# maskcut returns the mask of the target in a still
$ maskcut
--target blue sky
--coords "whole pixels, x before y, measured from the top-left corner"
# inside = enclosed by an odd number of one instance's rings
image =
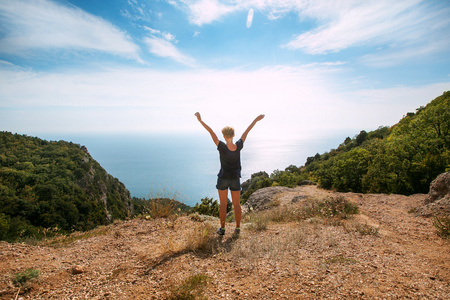
[[[353,135],[362,130],[372,130],[382,125],[394,125],[403,115],[427,103],[450,88],[450,1],[391,0],[337,1],[305,0],[199,0],[114,0],[102,1],[80,0],[0,0],[0,130],[36,135],[47,133],[191,133],[204,131],[195,120],[194,113],[200,111],[205,121],[218,132],[225,125],[235,126],[238,134],[261,112],[267,115],[253,135],[284,139],[317,137],[336,134]]]

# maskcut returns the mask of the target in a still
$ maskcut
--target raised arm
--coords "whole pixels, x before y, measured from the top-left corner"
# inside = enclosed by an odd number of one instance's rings
[[[217,136],[214,132],[207,124],[202,121],[201,116],[199,112],[196,112],[195,115],[196,116],[198,120],[201,124],[210,134],[213,140],[216,145],[217,147],[219,143],[219,140]]]
[[[262,114],[255,118],[255,119],[249,126],[242,135],[241,138],[244,143],[246,139],[248,134],[253,127],[254,127],[256,123],[264,118],[264,115]]]

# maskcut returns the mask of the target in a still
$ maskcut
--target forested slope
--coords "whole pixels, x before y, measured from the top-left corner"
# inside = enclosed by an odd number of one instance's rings
[[[450,169],[450,92],[447,91],[423,107],[418,108],[415,113],[408,113],[395,125],[391,127],[380,127],[376,130],[368,132],[363,130],[353,138],[347,137],[339,147],[323,154],[318,154],[308,158],[304,166],[300,167],[292,165],[282,171],[276,170],[271,175],[260,173],[255,174],[249,182],[244,183],[244,201],[250,192],[262,187],[273,185],[294,186],[303,180],[312,180],[319,183],[321,187],[344,192],[383,193],[389,193],[408,195],[416,193],[428,193],[430,183],[440,174]]]
[[[121,182],[107,173],[90,155],[85,147],[70,142],[60,141],[48,141],[37,138],[0,131],[0,240],[11,241],[19,237],[33,236],[38,237],[49,234],[53,231],[64,232],[91,229],[99,225],[106,224],[115,219],[121,219],[129,216],[132,211],[132,202],[129,192]]]
[[[312,177],[316,177],[324,188],[333,188],[339,191],[347,191],[377,193],[390,193],[410,195],[416,193],[428,193],[430,182],[450,167],[450,92],[445,92],[442,96],[438,97],[425,106],[417,109],[415,113],[408,113],[395,125],[389,128],[382,127],[377,130],[367,133],[363,131],[353,139],[348,139],[335,150],[312,159],[303,171]]]

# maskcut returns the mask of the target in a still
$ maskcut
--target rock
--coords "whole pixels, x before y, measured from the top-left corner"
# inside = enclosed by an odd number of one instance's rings
[[[84,272],[83,268],[79,265],[75,265],[77,266],[73,266],[71,269],[71,274],[74,275],[80,274]]]
[[[192,214],[190,216],[192,220],[198,222],[213,221],[217,221],[218,219],[217,217],[206,215],[199,214],[196,212]]]
[[[417,209],[417,213],[421,215],[426,217],[437,216],[450,216],[450,172],[440,174],[430,185],[430,190],[425,200],[425,204]]]
[[[425,198],[425,203],[428,204],[445,197],[445,196],[450,194],[450,172],[440,174],[430,185],[430,190],[426,199]]]
[[[271,202],[275,197],[276,195],[280,193],[292,191],[293,189],[285,187],[278,186],[276,187],[268,187],[260,189],[251,194],[247,201],[243,206],[243,213],[246,213],[252,210],[256,211],[263,210],[267,208],[267,204]]]
[[[450,216],[450,194],[440,199],[422,206],[417,209],[417,213],[425,217],[437,216],[438,217],[446,217]]]

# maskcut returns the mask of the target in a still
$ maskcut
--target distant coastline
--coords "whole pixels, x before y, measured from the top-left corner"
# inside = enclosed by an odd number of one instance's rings
[[[217,192],[215,188],[216,175],[219,169],[218,154],[208,135],[144,134],[59,134],[41,134],[36,136],[48,140],[65,140],[86,146],[91,155],[107,172],[121,181],[130,192],[132,197],[141,197],[174,196],[180,201],[192,206],[205,197],[217,198]],[[251,174],[261,171],[265,171],[270,174],[275,169],[283,170],[290,165],[303,166],[307,157],[327,151],[338,146],[345,139],[344,135],[321,139],[285,141],[281,142],[265,141],[249,138],[242,153],[242,162],[243,166],[242,181],[249,179]]]

